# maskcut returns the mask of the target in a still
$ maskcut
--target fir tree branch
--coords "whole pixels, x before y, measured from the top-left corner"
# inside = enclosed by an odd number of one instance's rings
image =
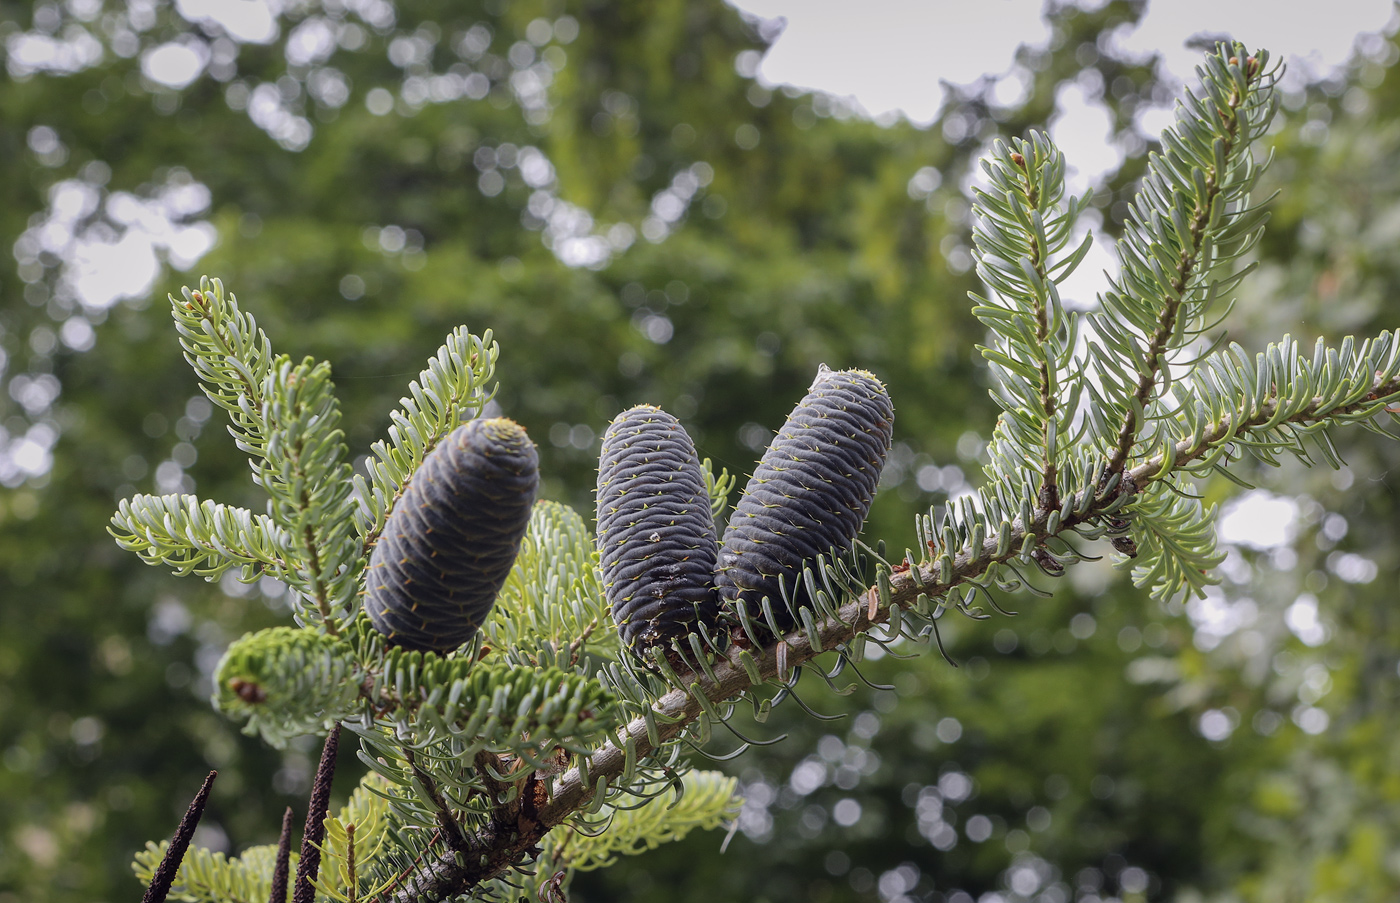
[[[344,460],[346,451],[338,424],[340,412],[330,379],[330,365],[307,358],[297,366],[282,355],[267,378],[269,401],[265,404],[266,456],[257,468],[257,482],[270,494],[272,517],[292,533],[299,552],[298,584],[314,605],[328,634],[340,635],[335,620],[336,606],[347,604],[358,588],[358,545],[351,535],[353,470]]]
[[[1065,411],[1074,412],[1083,389],[1082,367],[1070,367],[1082,316],[1065,310],[1057,288],[1085,257],[1093,238],[1087,234],[1077,247],[1069,246],[1083,201],[1066,195],[1064,154],[1044,135],[1033,131],[1029,138],[995,143],[981,164],[989,185],[975,189],[977,218],[972,232],[978,274],[990,291],[985,295],[971,293],[974,313],[994,334],[993,344],[978,347],[999,380],[991,395],[1002,409],[991,447],[988,475],[993,481],[1031,466],[1040,471],[1035,499],[1047,507],[1059,506],[1061,465],[1067,445]]]
[[[228,412],[232,421],[230,430],[239,449],[259,458],[263,457],[266,444],[263,383],[271,367],[273,357],[270,342],[250,314],[242,313],[233,294],[225,295],[222,280],[202,278],[199,290],[183,289],[183,303],[171,296],[172,312],[186,360],[205,384],[203,389],[210,399]]]
[[[938,599],[985,574],[993,565],[1015,559],[1028,537],[1042,541],[1111,515],[1142,488],[1199,459],[1221,443],[1247,436],[1251,430],[1284,424],[1310,428],[1376,413],[1400,396],[1400,375],[1390,374],[1350,401],[1319,397],[1283,419],[1277,419],[1280,401],[1276,394],[1257,404],[1245,400],[1236,413],[1222,418],[1201,434],[1175,443],[1168,456],[1162,453],[1135,466],[1112,490],[1099,493],[1083,511],[1061,518],[1059,510],[1038,508],[1030,523],[1015,523],[1010,545],[991,539],[957,554],[950,572],[941,579],[935,561],[891,573],[887,597],[877,584],[840,607],[838,618],[818,621],[814,631],[798,630],[754,655],[758,683],[773,680],[793,669],[889,620],[891,608],[911,608],[922,594]],[[512,823],[498,820],[468,837],[466,854],[446,854],[405,883],[392,897],[393,903],[436,903],[500,875],[524,857],[534,854],[546,834],[592,801],[595,791],[576,765],[555,779],[547,801],[535,807],[523,806]],[[619,776],[626,766],[625,746],[630,742],[639,761],[675,739],[713,705],[734,698],[756,686],[738,648],[733,647],[706,672],[682,671],[678,676],[683,688],[672,689],[653,704],[657,744],[649,737],[647,719],[639,716],[620,729],[618,740],[605,742],[588,757],[586,772],[591,781]]]
[[[344,613],[358,587],[358,544],[353,539],[353,470],[345,461],[346,452],[328,364],[306,360],[296,365],[285,355],[273,356],[269,340],[250,314],[241,311],[233,294],[225,294],[221,281],[203,278],[199,290],[183,289],[183,301],[171,297],[173,316],[184,353],[210,399],[228,412],[236,445],[250,456],[257,483],[269,494],[271,522],[288,540],[282,549],[290,560],[283,576],[308,598],[328,633],[338,634],[335,616]]]
[[[1037,390],[1041,411],[1044,447],[1048,450],[1054,448],[1055,435],[1058,431],[1057,408],[1049,356],[1045,355],[1039,359],[1037,371],[1038,379]],[[1060,504],[1057,480],[1057,465],[1053,455],[1047,454],[1044,459],[1040,495],[1042,506],[1049,508],[1058,508]],[[1039,211],[1041,199],[1037,184],[1027,168],[1026,157],[1020,153],[1012,153],[1011,160],[1023,173],[1019,185],[1029,209]],[[1047,299],[1038,291],[1034,296],[1033,311],[1036,343],[1043,346],[1050,337],[1050,321]],[[1041,241],[1027,240],[1027,254],[1036,276],[1042,285],[1050,283],[1047,255],[1042,253]]]
[[[615,656],[619,637],[611,628],[612,618],[597,576],[593,530],[575,511],[555,502],[537,501],[519,556],[482,631],[490,647],[501,651],[510,662],[541,669],[554,665],[570,671],[581,656],[591,653]]]
[[[200,500],[191,495],[142,495],[122,500],[107,529],[121,547],[134,552],[149,565],[165,564],[180,576],[192,573],[212,581],[233,567],[242,567],[245,582],[265,573],[284,580],[294,569],[284,552],[292,540],[269,516],[254,514],[247,509]]]
[[[1165,478],[1170,472],[1200,459],[1223,442],[1246,438],[1250,432],[1268,426],[1286,424],[1301,427],[1314,427],[1342,421],[1375,412],[1400,393],[1400,375],[1385,380],[1377,379],[1370,391],[1355,401],[1338,405],[1323,397],[1314,397],[1313,401],[1294,413],[1282,418],[1277,417],[1281,403],[1276,393],[1259,404],[1223,417],[1203,431],[1200,436],[1181,440],[1174,445],[1174,454],[1169,462],[1165,455],[1158,455],[1133,468],[1125,476],[1139,487],[1145,487],[1148,483]]]
[[[367,676],[355,660],[353,646],[312,628],[276,627],[245,635],[231,644],[215,670],[214,706],[233,719],[246,720],[245,733],[259,733],[272,747],[283,748],[291,738],[329,729],[335,722],[357,715],[361,706],[357,703]]]
[[[1214,131],[1213,159],[1208,165],[1186,151],[1190,137],[1164,133],[1167,156],[1154,159],[1148,187],[1144,187],[1120,248],[1126,270],[1141,267],[1144,278],[1123,277],[1125,294],[1140,291],[1142,285],[1155,283],[1157,316],[1138,360],[1133,361],[1139,378],[1127,404],[1108,463],[1109,474],[1122,472],[1137,443],[1143,420],[1161,379],[1166,353],[1179,342],[1183,331],[1182,317],[1192,316],[1192,283],[1212,265],[1212,235],[1227,196],[1237,197],[1247,190],[1253,174],[1231,181],[1231,175],[1252,138],[1252,123],[1242,121],[1244,112],[1261,86],[1262,62],[1253,56],[1242,59],[1244,46],[1237,45],[1227,64],[1242,77],[1222,99],[1215,96],[1219,87],[1206,72],[1202,87],[1214,100],[1215,122],[1190,121],[1190,112],[1179,115],[1179,127],[1185,134],[1187,121]],[[1130,242],[1140,235],[1147,248],[1165,250],[1174,244],[1180,247],[1175,263],[1168,272],[1157,255],[1131,249]],[[1190,185],[1196,195],[1188,212],[1183,206],[1188,199],[1172,169],[1184,169],[1193,176]],[[1151,191],[1153,179],[1161,183],[1160,190]]]
[[[388,516],[407,487],[409,480],[427,455],[462,421],[479,415],[492,396],[495,363],[500,351],[489,329],[479,338],[460,326],[452,332],[416,380],[411,383],[399,409],[390,413],[389,439],[374,442],[366,467],[369,479],[357,475],[352,482],[361,501],[354,518],[362,539],[362,554],[368,557],[387,521]]]

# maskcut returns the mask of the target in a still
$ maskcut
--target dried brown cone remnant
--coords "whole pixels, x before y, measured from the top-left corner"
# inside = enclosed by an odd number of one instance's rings
[[[205,808],[217,771],[211,771],[182,818],[164,857],[155,872],[141,903],[164,903]]]
[[[538,483],[538,457],[535,447],[519,424],[503,418],[471,421],[457,428],[426,457],[396,505],[371,554],[364,605],[373,625],[393,643],[406,648],[447,653],[469,640],[486,619],[515,560],[528,525]]]
[[[831,371],[823,365],[804,399],[796,406],[762,458],[732,516],[722,542],[716,576],[720,597],[728,607],[743,601],[752,619],[763,624],[761,600],[767,596],[779,630],[788,630],[796,623],[782,600],[784,586],[794,609],[810,603],[800,577],[803,567],[818,556],[851,548],[868,512],[892,441],[893,408],[884,386],[874,375],[862,370]]]
[[[624,643],[638,655],[694,631],[698,623],[714,624],[719,608],[712,580],[718,549],[709,495],[692,440],[675,417],[655,406],[641,405],[618,414],[603,436],[597,487],[597,536],[605,592]]]
[[[338,723],[327,737],[313,784],[303,835],[296,879],[293,891],[293,903],[314,903],[315,892],[314,885],[319,871],[320,857],[320,847],[324,840],[324,822],[329,809],[331,787],[335,771],[341,727]]]
[[[286,903],[288,890],[290,845],[293,820],[293,811],[289,806],[285,811],[277,848],[269,895],[269,903]]]

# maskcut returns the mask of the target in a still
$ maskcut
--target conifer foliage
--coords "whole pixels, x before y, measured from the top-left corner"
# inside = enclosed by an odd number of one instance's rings
[[[1043,134],[992,146],[974,208],[978,271],[989,292],[973,301],[992,338],[984,350],[1001,410],[981,488],[917,520],[915,549],[895,557],[857,541],[892,438],[893,408],[882,383],[864,370],[822,371],[759,462],[716,553],[714,525],[730,482],[707,472],[678,421],[652,406],[619,415],[604,441],[598,488],[597,548],[579,514],[552,502],[531,507],[537,478],[530,440],[509,420],[475,420],[491,391],[495,343],[456,330],[413,385],[360,479],[352,475],[327,364],[272,355],[270,342],[215,279],[171,302],[182,343],[210,398],[223,408],[270,501],[266,515],[189,496],[138,496],[122,503],[110,528],[119,543],[151,563],[214,580],[236,567],[244,581],[274,575],[297,592],[296,627],[271,628],[235,642],[218,672],[217,705],[277,746],[301,732],[353,731],[370,772],[341,814],[328,817],[316,890],[331,900],[549,899],[572,874],[734,817],[734,781],[689,768],[682,751],[707,740],[746,701],[761,721],[824,652],[836,658],[828,684],[873,643],[930,644],[950,608],[981,618],[980,598],[1025,587],[1030,568],[1057,578],[1090,541],[1108,537],[1140,584],[1167,598],[1201,592],[1216,561],[1209,512],[1193,492],[1193,477],[1226,470],[1241,453],[1333,457],[1325,429],[1348,422],[1371,428],[1400,397],[1400,345],[1392,334],[1305,351],[1288,336],[1253,356],[1212,332],[1264,220],[1249,194],[1260,169],[1253,153],[1277,106],[1269,57],[1232,44],[1209,55],[1150,168],[1119,249],[1124,273],[1092,316],[1065,308],[1057,290],[1088,246],[1069,246],[1080,201],[1066,198],[1063,156]],[[273,850],[265,847],[232,860],[195,849],[171,888],[185,899],[223,903],[272,886]],[[138,875],[149,881],[164,850],[154,845],[136,858]],[[653,650],[644,668],[620,650]]]

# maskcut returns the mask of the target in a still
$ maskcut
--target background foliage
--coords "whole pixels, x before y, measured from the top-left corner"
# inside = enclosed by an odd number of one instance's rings
[[[199,842],[233,852],[274,841],[284,805],[302,806],[315,751],[307,744],[277,754],[210,711],[208,673],[233,636],[286,620],[278,585],[180,582],[120,551],[102,529],[117,498],[181,488],[260,509],[243,467],[180,359],[160,297],[193,276],[167,270],[131,298],[94,291],[71,256],[71,240],[153,234],[174,269],[195,235],[159,233],[151,209],[218,234],[198,270],[222,275],[289,354],[331,360],[351,449],[381,436],[401,389],[454,326],[493,330],[502,347],[499,405],[541,445],[543,495],[588,509],[599,433],[620,408],[658,403],[684,420],[702,455],[744,474],[820,363],[870,368],[886,379],[897,409],[896,448],[868,533],[905,537],[910,513],[963,488],[995,414],[972,346],[986,335],[970,314],[965,178],[983,143],[1048,121],[1057,88],[1073,80],[1104,97],[1130,159],[1091,201],[1111,233],[1144,162],[1133,113],[1170,95],[1147,61],[1115,60],[1097,37],[1138,13],[1131,3],[1055,12],[1052,50],[1021,53],[1035,80],[1016,109],[995,107],[984,84],[960,89],[931,130],[865,123],[826,97],[767,90],[748,77],[766,35],[718,0],[441,3],[360,0],[289,8],[272,44],[241,44],[161,3],[0,4],[8,76],[0,84],[0,235],[15,264],[0,268],[0,423],[9,453],[0,464],[0,887],[0,902],[131,898],[131,854],[169,831],[208,767],[221,772]],[[1222,588],[1203,603],[1157,606],[1106,569],[1081,565],[1048,601],[1022,600],[1016,618],[957,623],[946,637],[958,670],[932,655],[870,669],[897,689],[809,700],[850,717],[827,725],[780,710],[759,731],[792,737],[729,763],[749,798],[727,854],[711,832],[582,876],[573,899],[682,899],[959,900],[995,891],[1010,899],[1390,900],[1400,886],[1396,624],[1382,575],[1396,568],[1395,446],[1352,431],[1338,437],[1348,468],[1258,474],[1298,515],[1287,541],[1265,548],[1231,545]],[[1400,50],[1376,40],[1341,79],[1290,93],[1272,141],[1278,155],[1263,187],[1283,190],[1237,312],[1233,337],[1252,351],[1285,327],[1306,341],[1393,327],[1400,270],[1400,94],[1390,73]],[[174,40],[206,49],[208,71],[178,92],[142,77],[140,51]],[[38,37],[72,46],[73,72],[30,71],[21,41]],[[346,751],[340,805],[357,767]]]

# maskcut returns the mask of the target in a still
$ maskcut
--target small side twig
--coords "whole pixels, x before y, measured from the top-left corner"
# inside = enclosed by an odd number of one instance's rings
[[[330,792],[335,770],[341,726],[337,724],[326,739],[314,781],[301,846],[301,850],[293,896],[293,903],[314,903],[315,888],[314,883],[319,872],[320,856],[320,847],[324,839],[324,822],[329,808]]]
[[[580,650],[594,631],[601,625],[601,618],[594,618],[586,625],[579,635],[570,643],[568,648],[569,660],[570,665],[576,664],[578,660]]]
[[[405,747],[403,751],[406,759],[415,776],[428,794],[432,803],[438,811],[437,818],[441,833],[448,846],[456,852],[465,854],[468,849],[467,840],[460,824],[443,798],[431,776],[419,766],[411,749]]]
[[[164,857],[155,872],[141,903],[164,903],[168,895],[178,870],[201,818],[217,772],[211,770],[180,822]]]

